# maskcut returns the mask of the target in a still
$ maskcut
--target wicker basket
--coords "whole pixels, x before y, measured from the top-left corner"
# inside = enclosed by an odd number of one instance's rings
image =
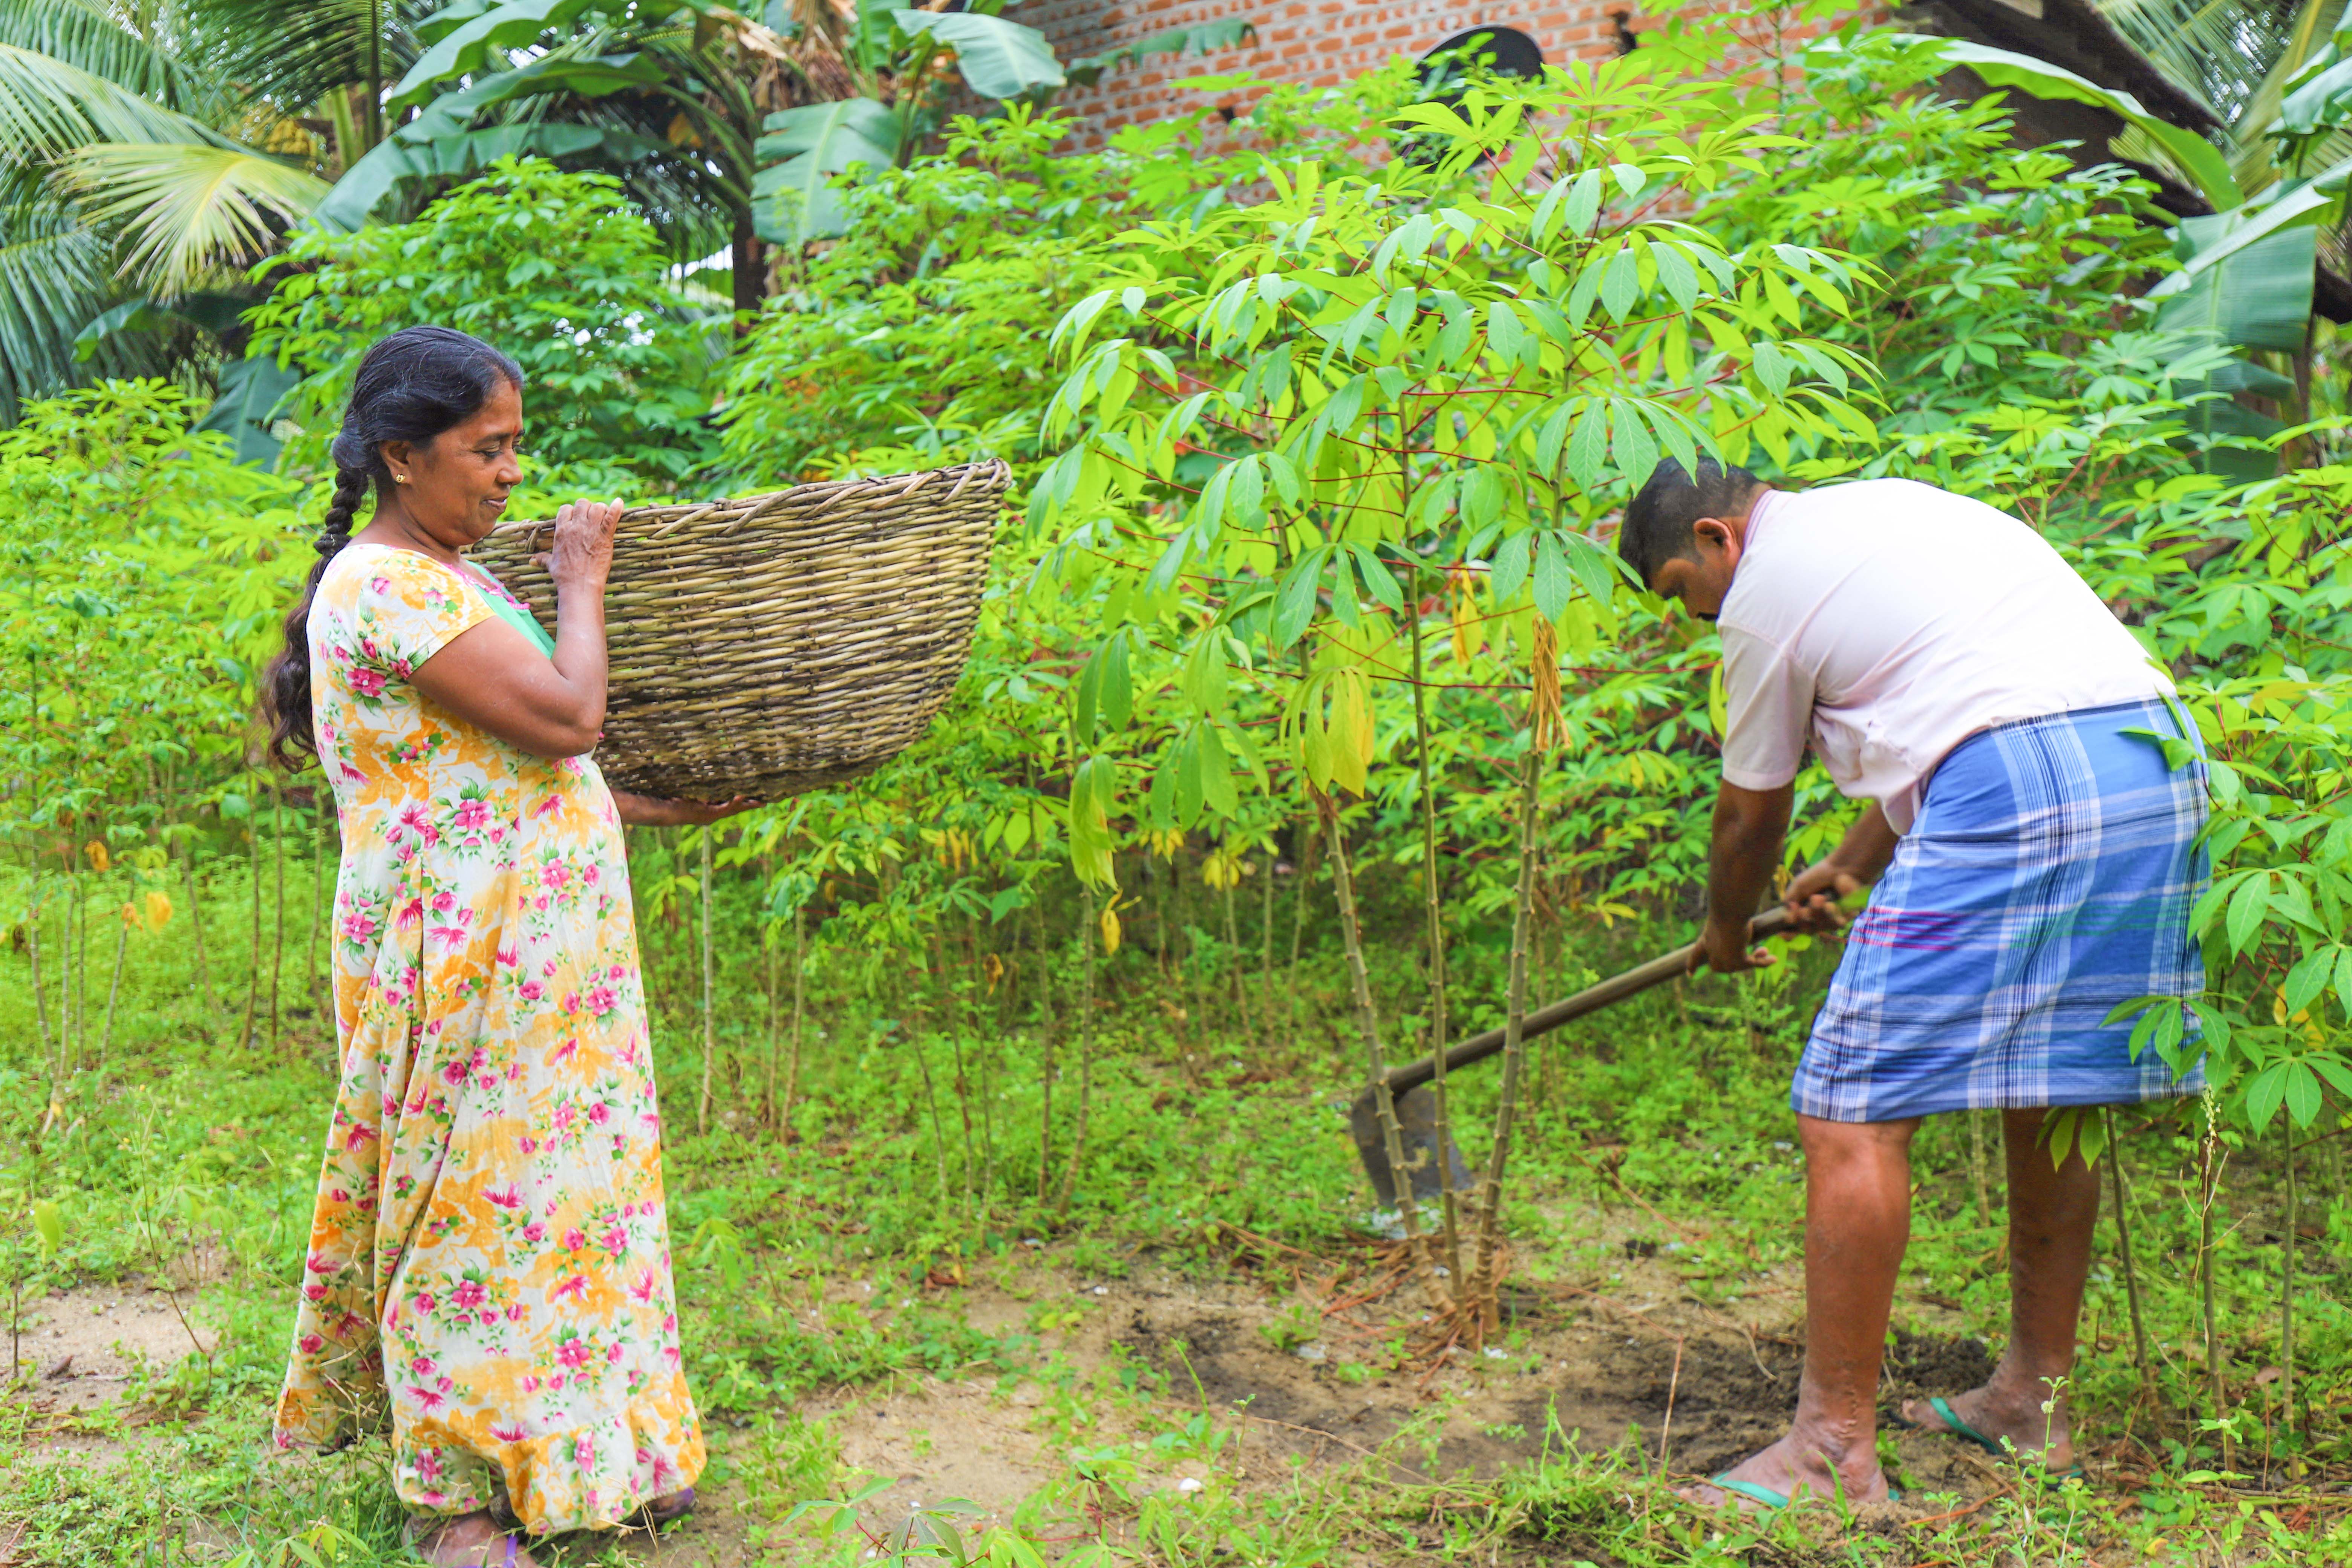
[[[611,679],[604,737],[595,756],[614,787],[659,797],[722,801],[740,795],[764,800],[853,779],[876,768],[917,739],[952,691],[966,658],[1009,468],[993,460],[920,473],[820,484],[705,504],[637,507],[620,520],[606,599]],[[549,546],[551,521],[503,523],[470,552],[552,628],[556,621],[552,583],[531,557]]]

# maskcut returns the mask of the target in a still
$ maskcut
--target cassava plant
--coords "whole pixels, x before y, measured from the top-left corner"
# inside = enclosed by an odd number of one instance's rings
[[[1435,816],[1437,736],[1464,732],[1434,711],[1446,691],[1517,683],[1485,651],[1498,625],[1524,649],[1540,618],[1570,656],[1587,654],[1613,630],[1625,585],[1594,528],[1666,453],[1684,463],[1871,435],[1850,397],[1871,373],[1856,353],[1809,334],[1815,319],[1840,313],[1856,274],[1836,253],[1771,242],[1728,250],[1681,213],[1787,142],[1741,110],[1738,90],[1701,80],[1652,80],[1638,62],[1618,61],[1397,112],[1417,152],[1370,172],[1331,174],[1310,157],[1267,164],[1264,197],[1167,217],[1125,237],[1105,287],[1067,312],[1054,337],[1070,367],[1044,418],[1046,437],[1067,444],[1034,489],[1032,527],[1059,531],[1045,574],[1097,600],[1104,632],[1076,684],[1070,837],[1080,874],[1107,881],[1112,818],[1122,810],[1108,748],[1152,752],[1141,819],[1160,830],[1240,813],[1240,774],[1262,792],[1316,801],[1349,951],[1360,952],[1356,871],[1337,795],[1367,794],[1383,745],[1411,734],[1413,763],[1394,784],[1417,819],[1426,932],[1427,1044],[1443,1043],[1445,929]],[[1441,1160],[1433,1247],[1411,1201],[1400,1215],[1430,1290],[1450,1310],[1465,1272],[1454,1175]],[[1368,988],[1355,987],[1368,1068],[1379,1082],[1385,1054]],[[1454,601],[1448,669],[1428,626],[1449,603]],[[1478,713],[1500,736],[1517,727],[1482,699]],[[1395,1115],[1383,1089],[1381,1110],[1393,1155],[1401,1151]],[[1433,1086],[1440,1131],[1451,1121],[1443,1075]],[[1251,730],[1278,721],[1279,745],[1263,747]],[[1173,670],[1174,702],[1147,675]]]

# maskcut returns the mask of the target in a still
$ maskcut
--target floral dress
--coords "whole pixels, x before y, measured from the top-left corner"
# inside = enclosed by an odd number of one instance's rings
[[[323,574],[308,621],[319,753],[335,793],[343,846],[335,904],[334,987],[342,1068],[316,1201],[293,1351],[275,1421],[280,1446],[328,1442],[389,1405],[396,1492],[412,1509],[446,1514],[509,1506],[531,1533],[611,1526],[699,1474],[706,1451],[681,1365],[660,1164],[658,1118],[623,839],[610,793],[589,759],[539,760],[455,719],[415,690],[408,674],[458,634],[493,616],[497,584],[410,551],[363,543],[345,548]]]

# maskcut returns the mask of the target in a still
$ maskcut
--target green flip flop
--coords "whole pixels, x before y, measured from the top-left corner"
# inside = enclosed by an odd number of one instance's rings
[[[1958,1415],[1947,1398],[1932,1395],[1927,1401],[1929,1407],[1946,1426],[1942,1433],[1974,1444],[1996,1459],[2016,1463],[2016,1457],[1998,1440],[1979,1430]],[[2052,1470],[2045,1466],[2042,1467],[2049,1479],[2060,1482],[2072,1479],[2084,1479],[2084,1471],[2079,1464],[2063,1471]],[[1912,1429],[1939,1435],[1934,1430],[1913,1424]]]
[[[1709,1484],[1727,1493],[1738,1494],[1759,1503],[1774,1511],[1784,1510],[1792,1505],[1790,1497],[1759,1484],[1734,1479],[1727,1473],[1712,1478]]]
[[[1735,1479],[1727,1473],[1711,1479],[1708,1484],[1725,1491],[1745,1497],[1774,1511],[1783,1510],[1792,1506],[1791,1497],[1759,1484]],[[1890,1488],[1885,1501],[1891,1503],[1901,1502],[1901,1493]]]

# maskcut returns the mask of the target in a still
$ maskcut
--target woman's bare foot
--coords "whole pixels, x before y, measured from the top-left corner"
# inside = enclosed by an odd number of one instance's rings
[[[478,1511],[446,1519],[420,1518],[411,1525],[411,1544],[417,1556],[435,1568],[539,1568],[538,1561],[523,1549],[520,1536],[500,1527],[488,1511]]]
[[[1849,1447],[1815,1434],[1794,1428],[1789,1435],[1726,1472],[1724,1479],[1744,1482],[1797,1502],[1809,1495],[1817,1500],[1833,1500],[1841,1495],[1850,1505],[1887,1500],[1888,1489],[1871,1442]],[[1727,1500],[1750,1510],[1765,1506],[1761,1500],[1702,1482],[1677,1490],[1685,1500],[1706,1508],[1719,1508]]]
[[[686,1516],[695,1509],[697,1500],[695,1489],[690,1486],[658,1495],[645,1507],[641,1513],[642,1521],[656,1529]]]
[[[2000,1368],[1986,1385],[1944,1400],[1959,1420],[1995,1443],[2010,1442],[2021,1460],[2036,1460],[2053,1472],[2070,1469],[2074,1462],[2063,1397],[2053,1398],[2046,1384],[2010,1376]],[[1902,1420],[1931,1434],[1951,1432],[1951,1426],[1925,1398],[1906,1402],[1899,1408]],[[2042,1407],[2046,1402],[2053,1406],[2046,1413]]]

